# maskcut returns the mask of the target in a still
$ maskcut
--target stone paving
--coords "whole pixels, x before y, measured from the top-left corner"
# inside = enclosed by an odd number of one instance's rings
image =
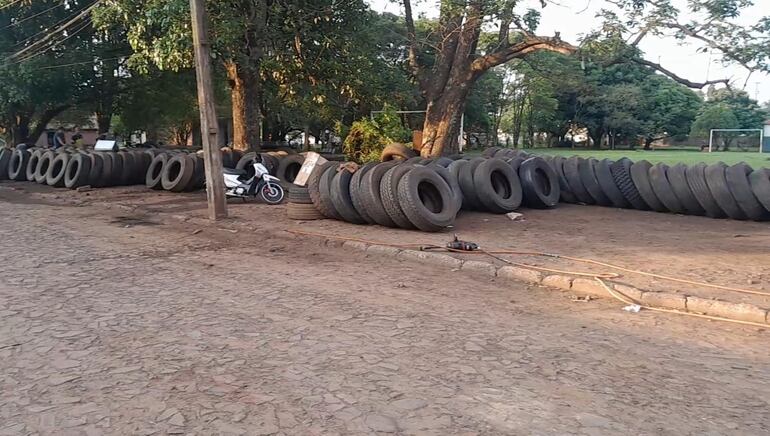
[[[575,302],[566,295],[411,264],[362,256],[298,241],[231,233],[211,226],[192,236],[192,230],[146,217],[119,217],[91,207],[72,208],[7,202],[0,193],[0,435],[50,434],[55,435],[246,434],[250,435],[403,434],[436,435],[605,434],[770,434],[770,358],[767,331],[649,313],[627,314],[611,301]]]

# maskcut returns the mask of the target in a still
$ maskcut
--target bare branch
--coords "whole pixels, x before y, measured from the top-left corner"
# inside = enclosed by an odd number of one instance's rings
[[[724,84],[728,87],[730,87],[730,79],[723,79],[711,80],[704,82],[694,82],[679,76],[667,69],[656,63],[654,63],[638,57],[634,57],[630,59],[636,63],[650,67],[662,73],[677,82],[690,88],[697,89],[701,89],[707,86],[715,84]]]
[[[522,58],[529,54],[539,51],[551,51],[566,54],[572,54],[578,49],[556,37],[527,36],[524,41],[505,47],[483,56],[473,61],[471,68],[474,74],[479,75],[493,67],[497,66],[517,58]]]
[[[408,57],[409,65],[413,75],[420,84],[421,89],[424,89],[424,84],[425,78],[422,68],[419,63],[417,55],[417,39],[411,4],[411,0],[403,0],[404,6],[408,45]]]

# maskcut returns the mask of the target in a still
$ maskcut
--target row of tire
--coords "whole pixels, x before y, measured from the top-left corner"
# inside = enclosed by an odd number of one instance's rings
[[[576,157],[544,157],[558,177],[562,202],[644,210],[742,220],[766,221],[770,219],[770,169],[754,169],[744,163],[729,166],[723,163],[708,165],[702,163],[694,165],[679,164],[671,166],[662,163],[652,164],[645,160],[634,162],[627,158],[614,161],[607,159],[601,160]],[[484,151],[485,156],[514,155],[526,158],[527,154],[519,151],[493,148]]]
[[[546,208],[554,207],[559,201],[559,188],[557,175],[544,159],[537,157],[523,159],[502,157],[498,158],[477,158],[468,160],[458,157],[454,160],[449,158],[429,159],[418,158],[396,159],[380,163],[371,163],[361,166],[328,162],[315,168],[308,182],[308,197],[323,216],[356,224],[378,224],[384,226],[435,232],[453,225],[460,210],[475,210],[501,214],[516,211],[523,203],[529,207]]]
[[[142,183],[146,171],[152,160],[152,155],[145,151],[97,152],[72,149],[62,149],[58,150],[27,148],[20,147],[14,149],[6,148],[0,149],[0,180],[31,181],[56,187],[65,187],[73,189],[88,185],[94,187],[122,186]]]

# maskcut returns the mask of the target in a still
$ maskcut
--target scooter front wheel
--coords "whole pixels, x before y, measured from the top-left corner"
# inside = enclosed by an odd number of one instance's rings
[[[273,205],[281,203],[283,200],[285,195],[284,190],[279,184],[274,184],[265,184],[260,191],[260,196],[262,200],[269,204]]]

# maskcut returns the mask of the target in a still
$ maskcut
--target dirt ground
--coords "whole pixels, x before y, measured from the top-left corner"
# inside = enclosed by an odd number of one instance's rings
[[[608,300],[575,302],[566,294],[385,259],[368,259],[309,240],[289,240],[266,230],[287,224],[278,218],[279,209],[246,204],[232,207],[236,215],[251,216],[250,226],[180,225],[179,219],[133,207],[139,197],[173,214],[199,213],[200,196],[148,195],[136,189],[29,195],[4,184],[0,188],[0,434],[96,435],[101,434],[407,434],[448,435],[573,434],[577,435],[638,434],[770,434],[770,358],[765,330],[646,312],[630,315]],[[482,225],[484,217],[470,215],[457,225],[470,230],[470,221]],[[335,222],[316,223],[318,231],[341,231]],[[413,233],[392,232],[405,239]]]
[[[462,239],[476,242],[489,251],[494,249],[543,252],[597,260],[635,269],[694,281],[741,288],[770,293],[770,223],[745,222],[627,210],[561,204],[554,210],[521,210],[526,220],[513,222],[504,216],[481,213],[462,212],[454,229],[444,233],[432,234],[370,226],[357,226],[331,220],[308,222],[288,221],[283,208],[236,202],[231,204],[232,225],[245,226],[254,230],[279,232],[291,229],[341,236],[347,236],[394,244],[445,245],[455,231]],[[66,204],[119,206],[154,213],[167,213],[182,219],[207,217],[204,193],[180,194],[147,191],[144,187],[119,188],[79,193],[24,183],[1,185],[20,194],[33,191],[37,197]],[[752,303],[770,309],[770,297],[730,292],[621,272],[618,281],[647,289],[722,299],[727,301]],[[503,257],[521,263],[556,269],[589,272],[601,271],[618,272],[570,261],[532,256]],[[497,260],[484,256],[484,260],[502,264]]]

